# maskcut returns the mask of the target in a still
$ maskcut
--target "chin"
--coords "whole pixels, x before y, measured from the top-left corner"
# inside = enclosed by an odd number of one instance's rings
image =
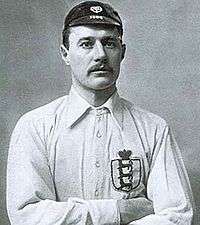
[[[105,80],[101,82],[96,82],[95,84],[91,85],[91,89],[96,90],[104,90],[109,88],[113,86],[114,84],[115,86],[115,82],[111,82],[110,80],[109,83],[107,79],[105,82]]]

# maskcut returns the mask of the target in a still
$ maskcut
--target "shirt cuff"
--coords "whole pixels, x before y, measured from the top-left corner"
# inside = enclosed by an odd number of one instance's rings
[[[95,225],[120,225],[120,215],[119,210],[117,204],[117,200],[109,200],[103,199],[105,200],[88,200],[88,207],[92,220]]]

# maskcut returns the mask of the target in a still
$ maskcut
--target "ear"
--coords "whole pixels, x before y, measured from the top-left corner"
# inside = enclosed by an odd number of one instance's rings
[[[71,64],[69,62],[69,52],[63,44],[61,44],[60,49],[60,53],[62,58],[66,64],[67,65]]]
[[[125,56],[126,49],[126,45],[124,44],[122,44],[122,55],[121,60],[123,60]]]

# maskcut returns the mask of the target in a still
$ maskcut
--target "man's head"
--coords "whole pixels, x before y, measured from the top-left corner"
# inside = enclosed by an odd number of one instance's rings
[[[121,20],[118,14],[110,5],[94,1],[86,1],[72,8],[66,17],[63,32],[63,43],[61,46],[61,50],[62,56],[67,65],[70,65],[72,73],[72,79],[73,85],[77,85],[89,89],[98,90],[105,89],[115,84],[119,74],[120,68],[120,64],[124,56],[125,50],[125,46],[122,42],[123,29]]]

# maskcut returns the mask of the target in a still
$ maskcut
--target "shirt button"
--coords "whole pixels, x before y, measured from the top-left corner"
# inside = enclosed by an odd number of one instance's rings
[[[100,167],[100,165],[99,161],[96,161],[95,165],[97,166],[95,167]]]
[[[98,116],[98,121],[101,121],[102,117],[100,116]]]
[[[102,109],[97,109],[96,114],[98,116],[100,116],[102,112]]]
[[[102,136],[102,135],[98,129],[96,136],[99,138],[103,137]]]
[[[95,191],[95,196],[98,196],[99,194],[98,190]]]

